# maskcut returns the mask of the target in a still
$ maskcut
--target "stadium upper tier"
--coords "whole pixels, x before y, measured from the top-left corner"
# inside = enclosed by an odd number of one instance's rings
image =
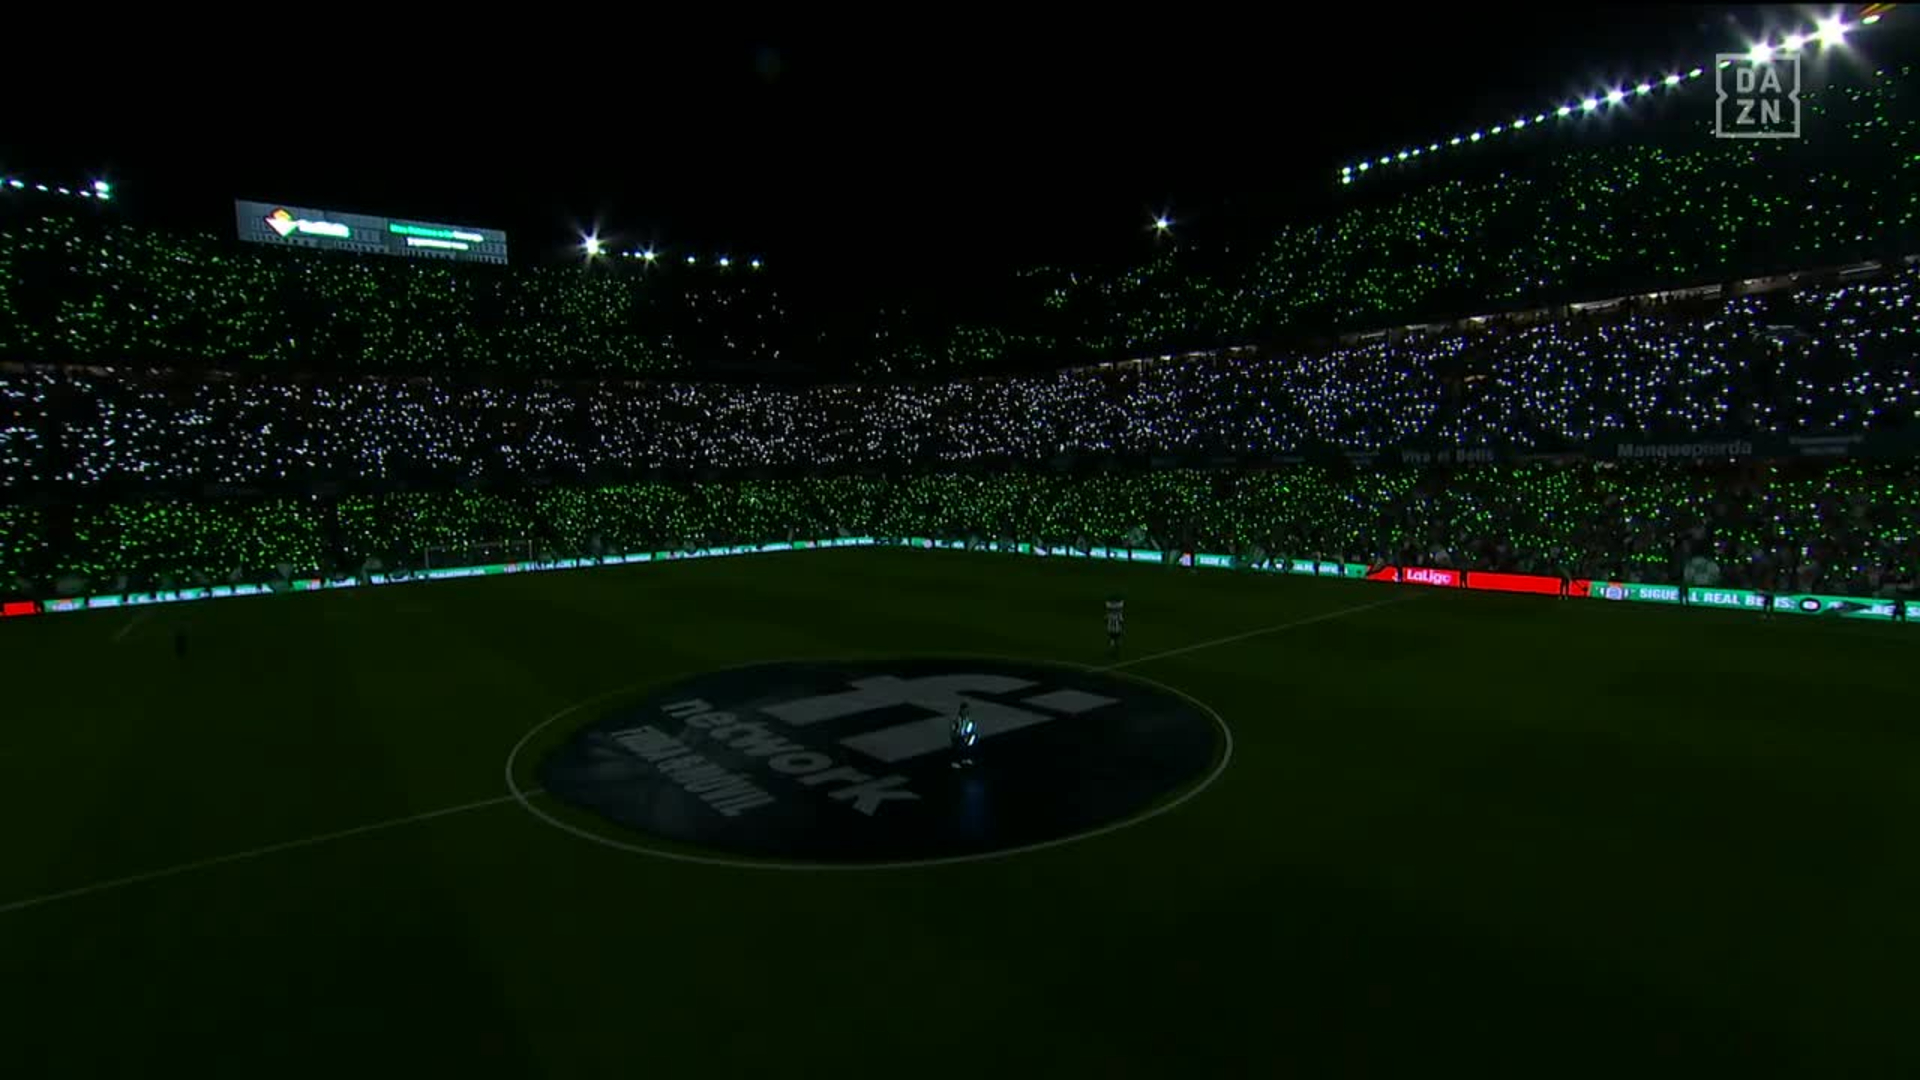
[[[701,375],[785,366],[821,377],[950,375],[1058,367],[1227,347],[1296,345],[1310,336],[1523,309],[1920,252],[1920,125],[1910,67],[1883,73],[1859,73],[1807,96],[1803,139],[1714,140],[1705,111],[1670,131],[1622,127],[1599,141],[1549,138],[1462,157],[1439,172],[1355,187],[1336,208],[1239,241],[1230,257],[1180,246],[1123,273],[1035,271],[1016,283],[1004,318],[987,325],[954,325],[922,312],[905,319],[789,310],[772,286],[773,271],[595,266],[553,269],[499,268],[249,250],[208,237],[170,234],[113,220],[119,201],[81,216],[0,215],[0,360],[203,367],[260,372],[479,373],[533,376]]]
[[[64,214],[0,219],[0,358],[88,364],[119,356],[153,364],[276,372],[472,373],[537,377],[566,374],[658,373],[689,368],[698,358],[709,366],[764,367],[781,363],[778,329],[787,317],[776,289],[755,268],[640,271],[636,268],[507,268],[246,248],[206,236],[153,230],[105,218]]]
[[[1897,442],[1919,431],[1920,268],[1901,266],[1861,280],[1742,295],[1635,303],[1535,323],[1503,322],[1346,346],[1077,369],[1036,376],[786,388],[701,382],[590,381],[514,386],[425,378],[291,376],[69,367],[0,370],[0,488],[60,495],[96,489],[195,490],[207,485],[303,490],[318,483],[388,487],[544,480],[609,480],[661,471],[938,467],[985,461],[1048,463],[1062,458],[1263,459],[1481,447],[1498,456],[1596,449],[1610,457],[1619,442],[1862,434]]]

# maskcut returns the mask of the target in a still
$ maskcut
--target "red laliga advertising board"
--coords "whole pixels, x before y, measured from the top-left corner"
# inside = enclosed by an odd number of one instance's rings
[[[1450,587],[1460,587],[1460,571],[1440,568],[1386,566],[1369,572],[1366,576],[1368,580]]]
[[[1467,589],[1545,595],[1560,595],[1561,578],[1550,576],[1480,571],[1463,571],[1449,568],[1385,566],[1368,572],[1366,576],[1369,580],[1441,587],[1463,587]],[[1575,595],[1585,595],[1586,581],[1573,582],[1569,592]]]
[[[1469,590],[1483,590],[1559,596],[1561,585],[1561,578],[1527,574],[1499,573],[1487,571],[1473,571],[1466,582]]]

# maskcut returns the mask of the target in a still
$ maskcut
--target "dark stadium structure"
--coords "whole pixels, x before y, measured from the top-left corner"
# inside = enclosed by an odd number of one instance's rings
[[[1910,705],[1920,592],[1920,93],[1909,10],[1857,5],[1779,17],[1769,42],[1453,132],[1299,165],[1324,191],[1222,209],[1194,228],[1156,211],[1135,254],[845,295],[776,256],[594,235],[562,260],[452,210],[419,218],[241,200],[240,236],[184,226],[103,179],[0,174],[0,796],[0,959],[10,1075],[821,1075],[900,1068],[921,1075],[1913,1076],[1919,880],[1904,839],[1920,817]],[[1728,137],[1716,102],[1791,70],[1791,137]],[[980,742],[956,757],[949,732],[960,707]],[[1124,645],[1094,619],[1124,599]]]

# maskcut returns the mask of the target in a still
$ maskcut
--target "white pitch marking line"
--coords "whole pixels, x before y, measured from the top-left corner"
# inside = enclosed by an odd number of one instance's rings
[[[116,644],[122,642],[136,628],[155,613],[151,609],[136,614],[112,636],[112,642]]]
[[[527,807],[526,798],[543,793],[538,789],[528,789],[498,797],[214,857],[0,905],[0,916],[42,905],[273,854],[516,801]],[[1363,611],[1418,599],[1421,593],[1341,609],[1096,668],[1088,670],[1104,672],[1321,622]],[[569,708],[542,723],[541,727],[589,703],[612,694],[602,694]],[[1196,788],[1172,805],[1185,801],[1201,789]],[[580,835],[601,842],[607,842],[582,831]],[[711,861],[686,856],[685,861]],[[1172,807],[1164,807],[1151,817]]]
[[[1412,601],[1425,594],[1409,595],[1335,610],[1306,618],[1256,629],[1195,644],[1089,669],[1097,673],[1117,670],[1135,665],[1214,647],[1268,634],[1276,633],[1338,618],[1368,610]]]
[[[318,845],[406,825],[513,802],[517,796],[506,795],[284,842],[175,865],[165,868],[11,902],[0,906],[0,916],[47,904],[171,877],[221,865],[244,861],[280,852]]]

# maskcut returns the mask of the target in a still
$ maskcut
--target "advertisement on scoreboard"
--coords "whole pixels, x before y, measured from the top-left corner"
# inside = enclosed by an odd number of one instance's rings
[[[499,230],[398,219],[247,200],[235,200],[237,228],[240,240],[276,246],[422,258],[448,259],[503,265],[507,263],[507,235]]]

